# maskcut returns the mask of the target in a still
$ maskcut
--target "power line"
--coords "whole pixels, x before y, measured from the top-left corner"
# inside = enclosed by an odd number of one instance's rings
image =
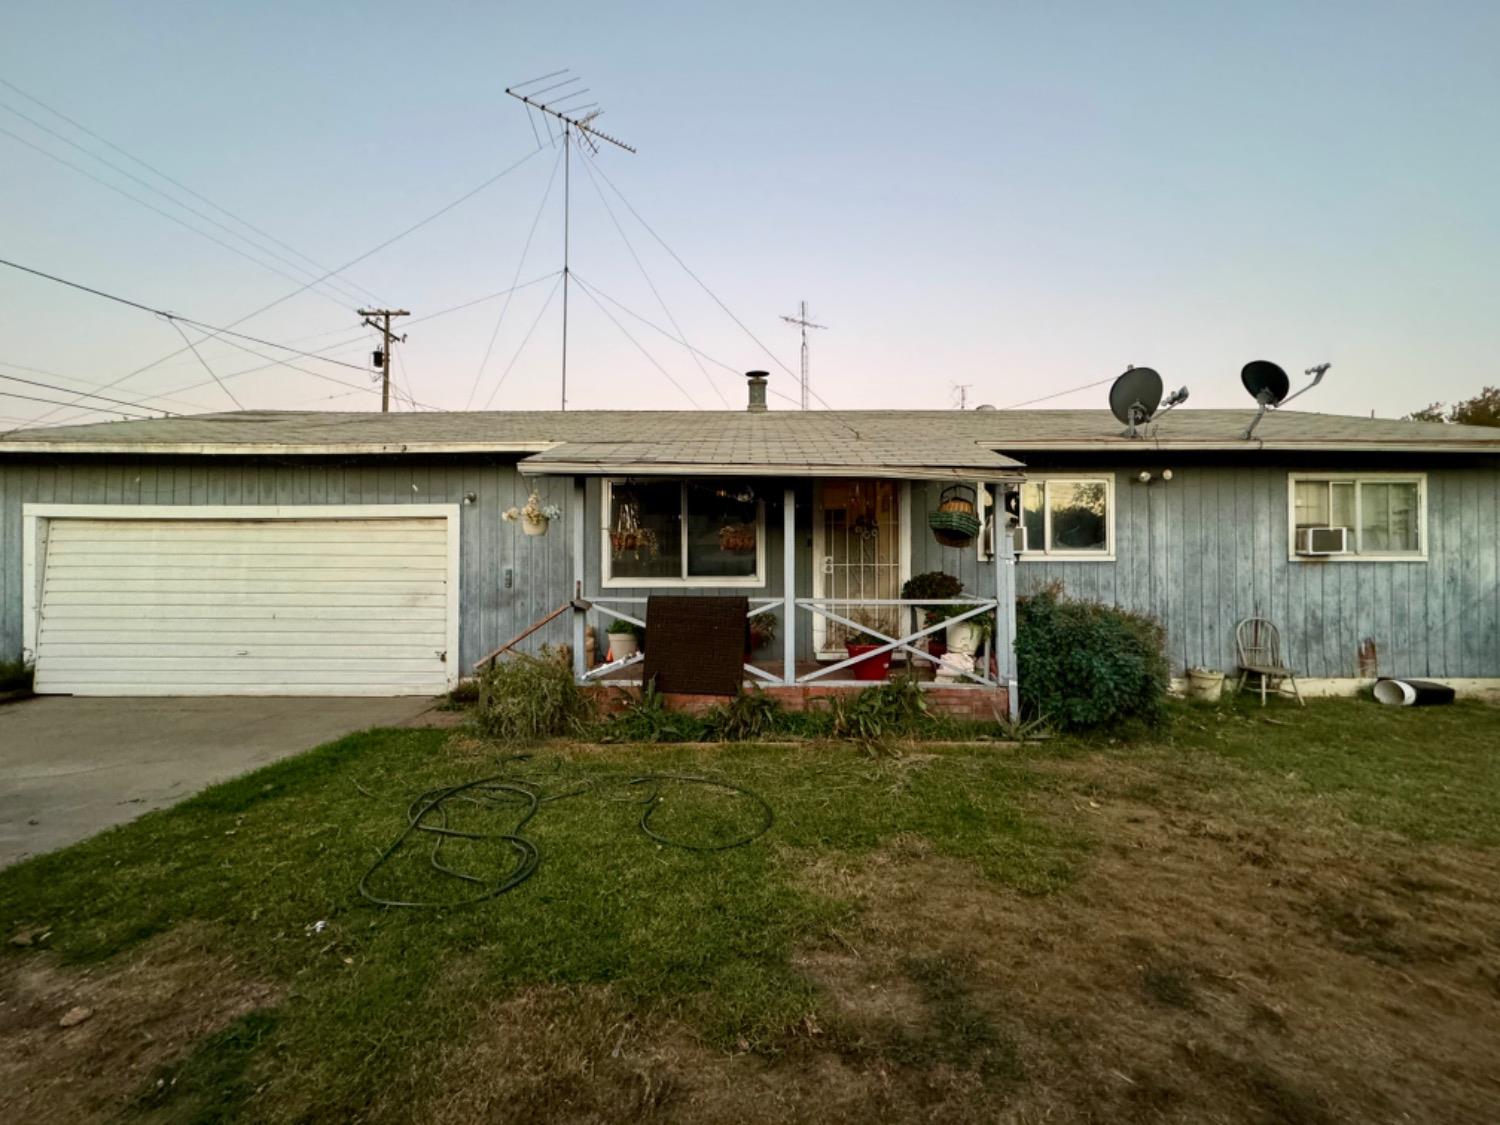
[[[301,279],[276,266],[270,264],[238,247],[194,226],[177,216],[148,202],[84,168],[1,126],[0,133],[7,136],[58,163],[90,179],[127,199],[265,269],[293,282],[300,282]],[[319,291],[318,295],[335,303],[343,304],[330,294]],[[311,288],[324,279],[318,279],[303,286],[299,293]]]
[[[503,385],[531,338],[557,293],[563,282],[562,273],[558,271],[557,279],[509,363],[486,400],[483,409],[487,410]]]
[[[14,392],[0,390],[0,397],[5,397],[62,406],[69,406],[73,403],[61,403],[56,400],[37,397]],[[100,408],[93,408],[92,413],[128,413],[121,410],[107,410]],[[148,420],[155,416],[148,414],[136,414],[131,417],[142,420]]]
[[[1112,376],[1107,378],[1043,396],[1020,402],[1007,405],[1001,408],[1005,410],[1015,409],[1054,399],[1107,384],[1113,382],[1116,377]]]
[[[596,285],[583,278],[574,271],[573,278],[587,289],[592,297],[601,298],[613,305],[622,312],[671,341],[688,349],[700,357],[732,374],[741,375],[740,369],[704,352],[633,310],[605,292]],[[773,387],[767,386],[768,393],[794,405],[799,405],[799,400]]]
[[[667,339],[688,349],[697,355],[733,374],[738,375],[742,374],[739,368],[723,362],[693,346],[683,339],[626,306],[615,298],[606,293],[596,285],[588,281],[574,271],[573,276],[574,280],[592,290],[596,296],[601,297],[629,316],[662,335]]]
[[[408,327],[457,312],[510,294],[540,283],[560,276],[560,269],[508,288],[491,293],[436,312],[413,318],[407,322]]]
[[[9,105],[0,101],[0,107],[31,125],[101,164],[234,238],[241,240],[273,258],[305,274],[310,272],[305,265],[261,244],[204,212],[184,202],[145,179],[101,156],[66,136]],[[354,297],[354,289],[343,281],[329,282],[329,288],[337,287],[338,299],[347,300]],[[295,282],[303,279],[282,272],[282,275]]]
[[[68,394],[75,393],[75,389],[56,385],[37,380],[33,380],[0,372],[0,379],[16,382]],[[145,411],[152,411],[151,407],[139,403],[116,399],[100,395],[91,395],[87,397],[97,398],[101,401],[133,409]],[[170,415],[174,412],[162,410],[161,414]]]
[[[530,250],[534,237],[550,196],[562,157],[554,161],[540,204],[527,234],[512,280],[512,286],[498,315],[483,357],[477,370],[464,406],[466,410],[471,406],[511,303],[511,299]]]
[[[185,331],[175,319],[168,318],[168,322],[178,333],[215,383],[223,390],[237,409],[244,410],[244,406],[206,361],[187,335]]]
[[[342,273],[437,219],[486,189],[523,165],[543,150],[538,147],[454,200],[371,249],[316,279],[236,319],[228,327],[233,328],[299,295],[318,282]],[[180,348],[140,367],[135,369],[103,385],[100,389],[110,389],[186,352],[187,348]],[[54,411],[44,415],[42,420],[51,415]]]
[[[5,259],[0,259],[0,264],[38,277],[172,321],[178,321],[209,331],[213,337],[233,337],[280,349],[301,357],[317,359],[364,372],[365,368],[359,365],[331,359],[275,342],[235,331],[227,327],[219,327],[191,318],[160,309],[80,283]],[[183,350],[196,350],[190,342]]]
[[[31,374],[83,384],[87,386],[93,385],[86,380],[46,369],[42,369],[9,361],[0,360],[0,366],[23,371]],[[132,403],[144,409],[161,409],[145,406],[146,401],[165,401],[196,409],[198,404],[172,398],[173,391],[160,394],[142,395],[143,401]],[[74,387],[51,387],[64,393],[75,394],[88,394],[82,388]]]
[[[153,165],[4,78],[0,76],[0,83],[84,134],[104,145],[182,191],[206,204],[263,238],[285,249],[320,271],[327,268],[294,247],[177,180]],[[377,295],[354,282],[341,280],[339,284],[345,284],[373,298]]]
[[[586,287],[584,291],[604,314],[648,360],[676,389],[684,395],[695,409],[702,409],[690,394],[644,346],[640,344],[624,325],[620,323]]]
[[[632,215],[694,281],[744,333],[790,376],[796,378],[795,373],[737,317],[717,295],[683,260],[643,218],[601,167],[599,173]]]
[[[683,345],[713,392],[725,407],[729,406],[727,398],[709,375],[693,348],[685,342],[685,334],[671,312],[625,232],[593,174],[589,162],[585,161],[584,168],[604,208],[616,230],[668,320],[680,337],[684,337]]]

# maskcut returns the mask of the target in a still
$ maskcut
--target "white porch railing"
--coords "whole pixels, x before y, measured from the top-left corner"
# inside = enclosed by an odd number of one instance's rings
[[[795,609],[875,639],[878,645],[869,652],[819,666],[798,674],[795,660],[782,663],[781,674],[745,661],[746,682],[772,686],[870,686],[872,681],[836,676],[856,665],[900,652],[911,667],[917,660],[937,667],[953,679],[917,682],[924,687],[999,687],[1004,682],[989,673],[994,642],[988,638],[979,649],[973,670],[942,660],[914,643],[945,631],[949,625],[996,615],[1000,605],[997,599],[969,598],[921,600],[905,599],[861,599],[797,598],[792,601]],[[951,607],[951,616],[894,637],[880,628],[845,615],[868,609],[922,610],[937,607]],[[638,614],[648,601],[645,597],[586,598],[588,606],[611,619],[644,628],[646,623]],[[592,683],[643,661],[643,652],[605,663],[582,672],[581,680]],[[747,619],[784,606],[785,598],[751,598]],[[801,631],[783,624],[786,635],[792,639]]]
[[[965,686],[975,689],[1006,687],[1011,718],[1019,714],[1014,649],[1015,559],[1010,535],[998,536],[991,554],[996,597],[926,601],[796,598],[797,568],[796,488],[789,482],[782,493],[783,594],[778,598],[749,598],[751,617],[779,608],[781,630],[779,672],[745,662],[746,681],[775,686],[868,686],[871,681],[839,678],[839,674],[863,661],[897,653],[911,663],[922,661],[942,667],[946,676],[957,676],[957,682],[920,681],[926,686]],[[643,660],[643,653],[587,669],[584,652],[587,611],[592,608],[605,616],[643,627],[644,597],[615,597],[585,598],[583,590],[588,579],[585,524],[586,500],[584,478],[575,476],[570,507],[574,584],[572,636],[576,676],[582,681],[596,681]],[[799,636],[812,637],[811,620],[818,617],[843,629],[855,629],[880,641],[872,652],[799,671]],[[916,644],[957,622],[977,619],[988,613],[995,625],[972,670],[941,662]],[[905,631],[905,607],[920,608],[946,605],[955,611],[944,620]],[[899,607],[896,626],[864,624],[851,618],[863,608]],[[806,633],[799,626],[803,614],[808,616]],[[999,675],[989,673],[993,662]]]

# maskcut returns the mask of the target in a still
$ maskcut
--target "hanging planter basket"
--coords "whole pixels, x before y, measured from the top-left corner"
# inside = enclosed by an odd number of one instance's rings
[[[720,528],[718,535],[720,549],[726,553],[741,554],[753,553],[756,549],[756,530],[754,526],[741,524],[727,524]]]
[[[951,485],[943,490],[938,508],[929,515],[928,522],[936,540],[944,546],[960,548],[969,546],[980,532],[981,524],[976,509],[974,488],[964,485]]]

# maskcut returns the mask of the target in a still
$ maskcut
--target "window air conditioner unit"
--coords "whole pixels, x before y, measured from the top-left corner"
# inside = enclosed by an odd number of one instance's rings
[[[1024,553],[1028,550],[1028,533],[1027,528],[1023,525],[1018,525],[1012,529],[1013,545],[1013,553],[1018,556]]]
[[[1297,530],[1296,550],[1299,555],[1310,556],[1323,556],[1347,554],[1347,527],[1304,527]]]

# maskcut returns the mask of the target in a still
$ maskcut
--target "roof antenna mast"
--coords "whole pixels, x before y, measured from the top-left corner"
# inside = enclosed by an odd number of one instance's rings
[[[597,157],[601,141],[633,154],[637,151],[628,144],[595,128],[593,123],[604,113],[597,101],[587,101],[589,89],[575,87],[583,80],[578,77],[566,77],[570,71],[566,68],[506,88],[504,92],[526,105],[529,121],[533,110],[540,114],[550,140],[555,144],[552,120],[560,121],[564,153],[564,222],[562,288],[561,409],[567,409],[567,340],[570,275],[569,253],[570,231],[570,156],[573,145]],[[526,89],[557,79],[538,89]]]
[[[799,305],[799,313],[795,316],[782,315],[781,319],[787,323],[801,328],[801,370],[800,409],[804,411],[809,409],[810,386],[808,328],[826,330],[827,326],[811,322],[808,318],[807,302],[803,299]]]

